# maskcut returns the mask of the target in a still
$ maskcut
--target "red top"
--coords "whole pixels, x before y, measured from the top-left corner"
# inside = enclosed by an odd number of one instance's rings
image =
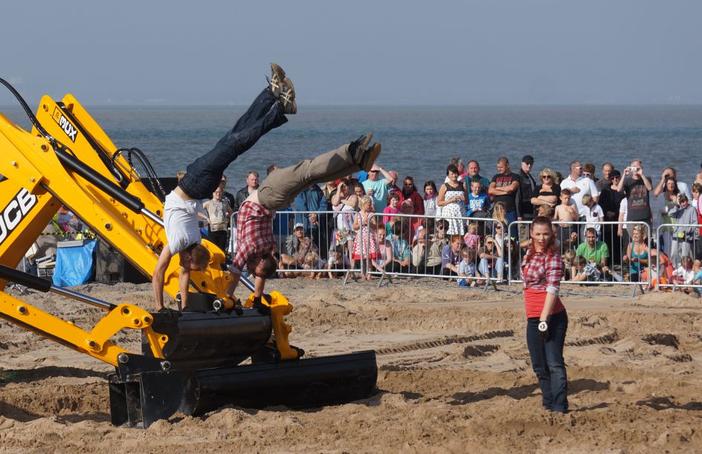
[[[275,247],[272,224],[273,216],[272,212],[268,210],[260,204],[249,201],[245,201],[240,207],[237,216],[237,251],[232,264],[240,270],[242,270],[246,264],[248,258],[254,255],[261,255],[272,252]]]
[[[543,252],[537,252],[528,255],[524,258],[521,269],[524,286],[524,299],[527,318],[540,317],[548,290],[557,293],[560,288],[560,282],[563,275],[563,263],[560,253],[556,252],[547,254]],[[565,309],[557,296],[556,302],[551,312],[553,314],[560,312]]]

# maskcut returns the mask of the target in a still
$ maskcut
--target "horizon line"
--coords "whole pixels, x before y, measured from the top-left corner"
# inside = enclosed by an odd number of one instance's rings
[[[471,107],[702,107],[702,102],[686,103],[675,103],[512,103],[494,103],[456,104],[377,104],[370,103],[366,104],[355,103],[343,104],[299,104],[303,107],[322,108],[370,107],[381,108],[448,108]],[[87,103],[82,105],[89,107],[189,107],[248,107],[248,104],[228,103],[196,104],[187,104],[148,102],[144,103]],[[0,108],[14,107],[21,108],[16,102],[6,104],[0,104]]]

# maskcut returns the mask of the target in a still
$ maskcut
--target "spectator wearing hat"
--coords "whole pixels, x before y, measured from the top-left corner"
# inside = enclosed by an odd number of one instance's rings
[[[534,208],[530,200],[537,195],[537,182],[531,173],[534,162],[533,156],[529,155],[525,155],[522,159],[519,174],[519,205],[520,220],[531,220],[534,216]]]
[[[281,255],[280,264],[280,268],[297,269],[302,269],[306,256],[309,252],[318,253],[318,248],[309,237],[305,236],[304,224],[299,222],[294,225],[293,233],[286,239],[284,251]]]

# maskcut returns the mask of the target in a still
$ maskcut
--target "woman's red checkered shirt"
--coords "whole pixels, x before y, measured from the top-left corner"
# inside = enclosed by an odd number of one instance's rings
[[[240,207],[237,214],[237,252],[233,261],[233,265],[240,270],[243,270],[248,258],[255,255],[262,255],[270,252],[274,250],[275,246],[272,223],[273,219],[273,213],[260,204],[249,201],[245,201]]]
[[[563,274],[563,263],[560,253],[555,252],[548,255],[542,252],[537,252],[529,257],[524,258],[521,269],[524,288],[547,291],[550,288],[556,292],[558,292]]]

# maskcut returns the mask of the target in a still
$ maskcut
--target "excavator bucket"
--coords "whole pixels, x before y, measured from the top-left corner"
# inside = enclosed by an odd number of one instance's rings
[[[368,397],[374,392],[377,378],[376,352],[368,351],[332,356],[284,361],[277,360],[275,348],[269,342],[272,330],[270,316],[255,309],[242,308],[231,312],[169,312],[152,314],[154,319],[152,329],[160,335],[156,340],[144,335],[142,345],[144,356],[128,355],[120,356],[117,372],[109,377],[112,424],[145,427],[160,419],[167,418],[178,412],[189,415],[200,415],[225,405],[259,408],[274,405],[283,405],[300,408],[343,403]],[[160,342],[161,358],[153,358],[152,342]]]

